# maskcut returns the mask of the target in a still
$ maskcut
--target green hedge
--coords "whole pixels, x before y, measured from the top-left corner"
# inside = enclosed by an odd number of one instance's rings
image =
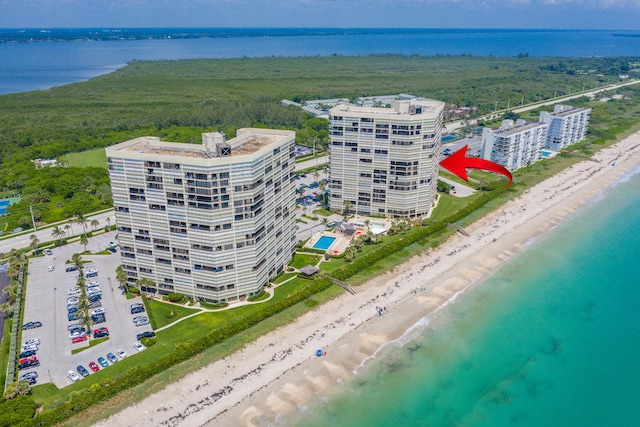
[[[332,276],[339,280],[345,280],[353,276],[359,272],[368,268],[372,265],[414,243],[425,239],[441,232],[447,228],[447,223],[443,222],[438,222],[427,226],[423,226],[418,230],[390,244],[384,245],[379,249],[362,256],[345,266],[334,272]]]
[[[138,385],[155,375],[175,365],[190,359],[204,350],[256,325],[262,321],[285,310],[290,307],[331,286],[331,281],[327,279],[318,279],[283,300],[267,305],[261,310],[235,320],[214,329],[205,336],[199,339],[176,345],[174,351],[165,357],[149,364],[132,368],[125,374],[111,381],[106,380],[99,388],[84,391],[74,395],[67,401],[54,409],[40,413],[32,421],[33,426],[50,426],[60,423],[92,406],[116,395],[122,391]]]

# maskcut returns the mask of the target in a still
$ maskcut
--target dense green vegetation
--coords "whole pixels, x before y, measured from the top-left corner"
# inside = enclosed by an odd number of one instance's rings
[[[404,92],[443,100],[450,104],[478,107],[478,114],[512,105],[531,102],[616,80],[619,73],[628,70],[628,63],[637,58],[516,58],[445,56],[430,57],[393,55],[375,55],[359,57],[252,58],[234,59],[134,62],[120,70],[88,81],[40,91],[2,95],[0,99],[0,190],[28,197],[20,205],[12,206],[4,230],[30,226],[28,206],[33,205],[37,221],[51,222],[110,206],[107,172],[103,169],[87,168],[62,170],[36,169],[31,159],[56,157],[73,166],[98,166],[103,155],[97,151],[78,157],[74,153],[104,147],[142,135],[152,135],[179,142],[199,143],[203,131],[222,130],[231,138],[239,127],[264,126],[296,130],[298,143],[325,145],[328,137],[328,121],[307,116],[300,109],[280,105],[280,99],[304,100],[313,98],[350,97]],[[616,129],[594,129],[600,133],[597,139],[609,139]]]

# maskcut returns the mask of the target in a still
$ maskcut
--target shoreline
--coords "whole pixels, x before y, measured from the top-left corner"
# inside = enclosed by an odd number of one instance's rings
[[[420,255],[356,288],[357,295],[344,294],[303,315],[294,322],[257,339],[242,350],[183,378],[169,387],[95,425],[164,425],[168,426],[193,425],[257,425],[263,422],[275,422],[277,416],[299,414],[299,405],[305,405],[317,395],[331,394],[342,379],[364,364],[382,348],[405,334],[426,316],[434,316],[468,289],[481,283],[507,260],[541,238],[640,161],[640,131],[593,156],[598,162],[585,160],[535,186],[518,198],[509,202],[466,228],[469,236],[454,235],[436,249]],[[314,355],[316,349],[325,349],[328,355],[319,358]],[[387,307],[387,311],[379,317],[375,306]]]

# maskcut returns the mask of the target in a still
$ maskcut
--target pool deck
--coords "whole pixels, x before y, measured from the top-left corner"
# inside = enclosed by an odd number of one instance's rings
[[[341,233],[333,231],[321,231],[313,234],[304,247],[307,248],[312,248],[318,241],[322,236],[332,237],[336,239],[325,252],[334,255],[338,255],[344,252],[348,246],[351,239]]]

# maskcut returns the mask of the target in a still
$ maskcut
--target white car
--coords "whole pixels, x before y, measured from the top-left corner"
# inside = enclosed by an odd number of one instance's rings
[[[78,304],[79,302],[79,298],[75,296],[72,296],[67,299],[67,304]]]
[[[36,344],[31,344],[27,345],[23,345],[21,349],[21,352],[24,352],[32,350],[37,351],[38,349],[38,345]]]
[[[116,352],[117,356],[123,359],[127,357],[127,353],[122,349],[117,349]]]
[[[24,341],[23,346],[36,345],[40,345],[40,340],[37,338],[33,338],[35,339],[31,339]]]
[[[93,281],[91,282],[86,286],[89,287],[95,287],[99,286],[100,283],[97,281]]]
[[[48,268],[48,271],[51,272],[53,271],[55,267],[54,265],[50,265]]]
[[[101,307],[99,308],[93,309],[90,313],[90,315],[100,314],[104,314],[105,313],[105,309]]]
[[[80,379],[78,375],[73,371],[69,370],[67,374],[68,377],[71,381],[76,382]]]
[[[69,288],[67,292],[69,296],[75,296],[81,294],[81,290],[78,288]]]
[[[97,273],[98,271],[97,269],[93,268],[90,269],[85,272],[88,273]]]
[[[53,255],[53,251],[52,253],[51,249],[46,249],[43,251],[45,255]]]
[[[135,342],[134,344],[133,342],[133,347],[139,352],[140,352],[147,348],[142,344],[139,342]]]

